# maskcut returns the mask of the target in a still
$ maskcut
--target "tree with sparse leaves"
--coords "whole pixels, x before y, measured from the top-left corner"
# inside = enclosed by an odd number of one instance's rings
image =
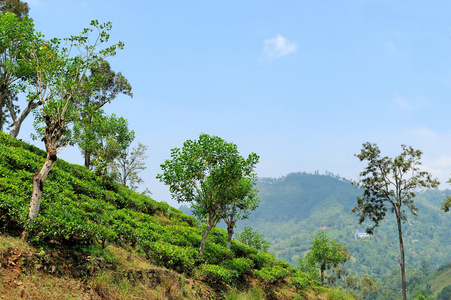
[[[203,253],[208,235],[211,230],[218,222],[222,217],[223,212],[232,199],[229,195],[230,188],[237,184],[242,178],[251,175],[259,158],[255,153],[251,153],[246,159],[239,155],[236,145],[225,141],[219,137],[205,134],[201,134],[198,140],[187,140],[184,144],[182,148],[175,148],[171,150],[171,159],[166,160],[161,166],[163,173],[156,176],[160,181],[168,185],[173,198],[178,202],[192,202],[195,206],[199,207],[205,212],[206,228],[201,241],[199,249],[200,253]]]
[[[146,169],[145,161],[148,157],[146,154],[147,146],[140,143],[138,143],[138,147],[134,148],[130,151],[128,148],[118,155],[118,156],[113,164],[114,171],[117,173],[118,180],[123,186],[131,188],[133,190],[137,190],[137,185],[143,182],[142,178],[138,176],[138,173]]]
[[[360,178],[358,182],[354,182],[354,185],[363,189],[363,195],[357,198],[357,205],[351,212],[358,214],[360,224],[369,219],[374,224],[366,230],[371,234],[381,221],[385,219],[388,211],[395,214],[397,225],[400,250],[401,256],[398,260],[401,270],[403,299],[406,300],[406,285],[404,247],[402,231],[402,224],[407,221],[407,214],[406,209],[416,216],[419,209],[414,204],[414,198],[418,189],[425,188],[436,188],[439,184],[438,180],[433,178],[427,171],[420,171],[422,151],[403,145],[401,154],[394,158],[386,156],[382,157],[379,149],[376,144],[366,142],[363,145],[360,154],[356,155],[360,161],[367,161],[368,163],[364,171],[360,173]]]
[[[117,49],[123,49],[123,43],[115,44],[101,50],[97,50],[98,46],[108,42],[112,23],[101,24],[97,21],[91,21],[91,28],[85,28],[80,35],[71,37],[63,40],[57,39],[52,39],[46,45],[34,44],[30,45],[31,53],[31,62],[35,65],[36,91],[31,91],[27,96],[29,101],[34,101],[37,97],[42,104],[35,112],[35,120],[34,125],[37,133],[33,137],[38,138],[44,142],[47,155],[42,169],[33,175],[33,189],[29,209],[29,219],[31,223],[38,214],[45,180],[57,159],[57,154],[65,147],[75,143],[79,134],[76,123],[80,120],[83,104],[83,96],[80,91],[89,90],[89,86],[94,86],[101,78],[97,76],[89,81],[84,80],[93,61],[103,57],[115,55]],[[26,226],[22,238],[27,240],[28,230]],[[93,30],[96,36],[92,39]]]

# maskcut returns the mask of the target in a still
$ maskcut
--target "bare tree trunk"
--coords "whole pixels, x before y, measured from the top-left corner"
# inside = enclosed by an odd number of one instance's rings
[[[322,264],[320,269],[321,277],[321,285],[324,286],[324,278],[325,266],[323,265]]]
[[[403,242],[401,221],[399,216],[397,214],[397,221],[399,238],[399,242],[401,255],[401,259],[400,260],[398,259],[401,268],[402,284],[402,290],[403,300],[407,300],[406,291],[406,281],[405,266],[404,247]]]
[[[210,215],[207,215],[206,220],[206,228],[202,237],[201,243],[199,249],[200,254],[202,254],[204,251],[205,246],[208,235],[213,227],[215,227],[215,226],[218,221],[218,217],[216,216],[210,217]]]
[[[90,156],[91,157],[90,153],[85,153],[84,156],[84,164],[89,170],[90,166],[91,160]]]
[[[227,244],[227,248],[230,249],[231,247],[231,241],[234,233],[234,229],[235,223],[233,222],[227,222],[227,231],[228,235]]]
[[[41,170],[37,173],[33,174],[32,178],[33,180],[33,189],[30,202],[29,210],[29,214],[28,218],[31,223],[37,216],[39,212],[42,195],[44,183],[49,173],[57,159],[56,152],[47,153],[46,160]],[[28,237],[28,230],[26,226],[22,234],[22,239],[27,241]]]

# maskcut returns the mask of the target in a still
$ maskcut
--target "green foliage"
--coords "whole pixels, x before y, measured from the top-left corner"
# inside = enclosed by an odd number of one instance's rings
[[[280,281],[284,279],[290,274],[290,269],[277,265],[276,265],[269,267],[265,267],[260,270],[255,270],[254,272],[260,279],[269,284],[272,284],[278,281]]]
[[[225,268],[219,265],[206,264],[201,267],[200,272],[201,274],[206,276],[206,279],[212,282],[217,283],[224,282],[228,284],[232,284],[233,283],[238,279],[239,275],[237,271]]]
[[[237,258],[230,260],[224,260],[221,264],[221,266],[228,269],[237,271],[239,276],[249,272],[253,267],[254,263],[250,258],[246,258],[242,257],[241,258]]]
[[[231,250],[234,252],[236,257],[247,257],[258,252],[258,250],[254,248],[244,244],[238,241],[232,240],[231,246]]]
[[[302,272],[298,272],[296,273],[291,278],[291,283],[299,290],[304,290],[311,286],[314,282],[306,273]]]
[[[272,254],[264,252],[260,252],[256,254],[251,254],[250,257],[254,261],[256,269],[261,269],[269,266],[275,262],[275,256]]]
[[[448,212],[451,206],[451,196],[446,196],[446,197],[443,202],[442,205],[442,209],[443,211]],[[451,182],[451,181],[449,181],[447,182]]]
[[[191,273],[194,267],[195,263],[194,259],[195,253],[193,248],[182,247],[161,241],[160,240],[151,244],[150,248],[147,254],[150,258],[168,268],[170,268],[182,273]]]
[[[327,299],[332,300],[354,300],[355,298],[346,291],[341,288],[337,287],[339,288],[332,288],[327,290]]]
[[[417,190],[421,188],[436,188],[439,184],[438,180],[433,178],[428,172],[420,170],[422,152],[406,146],[402,145],[403,152],[395,158],[386,157],[381,157],[379,149],[376,144],[364,143],[360,154],[356,155],[360,161],[367,161],[368,164],[364,171],[360,173],[360,177],[359,182],[353,183],[363,189],[363,195],[357,198],[357,206],[351,211],[359,215],[359,223],[362,224],[367,219],[371,220],[372,224],[367,230],[368,233],[372,233],[375,227],[378,227],[380,222],[386,218],[386,214],[388,210],[395,214],[399,235],[399,242],[401,250],[401,256],[399,260],[401,271],[403,299],[406,300],[405,257],[402,234],[402,223],[407,221],[406,207],[415,217],[419,209],[414,204],[414,200]]]
[[[267,252],[268,249],[270,245],[270,242],[266,241],[266,240],[263,234],[260,234],[252,229],[251,227],[246,226],[242,232],[236,235],[236,239],[244,244],[254,248],[259,251],[262,251]]]
[[[324,285],[324,271],[346,261],[346,257],[341,250],[342,248],[341,244],[336,242],[330,238],[326,236],[324,232],[320,231],[313,239],[312,244],[310,248],[311,251],[307,253],[305,260],[307,261],[307,265],[316,265],[319,269],[321,273],[321,281]],[[301,269],[304,267],[300,267]]]
[[[85,167],[70,164],[62,160],[57,160],[45,188],[40,213],[30,225],[30,242],[49,251],[53,247],[61,248],[71,247],[92,258],[101,257],[110,263],[114,262],[107,246],[114,243],[125,248],[132,248],[156,264],[186,274],[204,274],[211,282],[235,285],[248,276],[259,273],[259,278],[267,283],[282,281],[292,275],[299,277],[291,282],[299,287],[305,285],[303,274],[295,272],[286,262],[276,261],[274,255],[254,249],[237,241],[233,241],[230,249],[227,248],[227,233],[223,229],[213,228],[203,254],[199,254],[198,249],[205,228],[197,226],[196,220],[190,216],[183,215],[181,211],[170,207],[164,202],[157,202],[147,196],[136,193],[118,184],[114,184],[106,188],[103,181]],[[46,153],[0,132],[0,230],[17,235],[21,233],[27,221],[27,207],[32,187],[31,177],[34,171],[45,159]]]
[[[227,206],[235,200],[234,188],[241,179],[247,176],[254,176],[252,172],[259,158],[255,153],[251,153],[247,159],[240,156],[235,144],[229,143],[218,137],[205,134],[201,134],[198,140],[187,140],[181,149],[175,148],[171,150],[171,159],[166,160],[161,166],[163,173],[156,176],[160,181],[168,185],[173,199],[179,202],[193,202],[200,215],[205,216],[207,226],[199,249],[202,254],[205,245],[206,238],[211,230],[223,216]]]
[[[447,285],[441,290],[437,297],[438,300],[440,300],[451,299],[451,285]]]

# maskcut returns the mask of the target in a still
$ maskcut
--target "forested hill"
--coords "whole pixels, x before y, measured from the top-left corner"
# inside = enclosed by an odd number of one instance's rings
[[[320,230],[324,230],[327,235],[348,247],[353,258],[344,268],[357,275],[371,274],[378,278],[394,269],[399,268],[396,259],[399,253],[396,225],[392,217],[387,218],[375,232],[373,237],[355,239],[354,234],[357,229],[366,229],[365,225],[358,225],[358,216],[349,212],[356,204],[356,197],[361,194],[360,190],[352,186],[348,180],[329,173],[325,175],[302,173],[293,173],[278,179],[265,178],[260,179],[257,186],[261,203],[249,219],[238,223],[237,233],[245,226],[249,226],[265,236],[272,244],[269,251],[276,253],[277,257],[293,264],[297,264],[299,257],[303,257],[311,244],[312,237]],[[425,260],[434,269],[451,261],[451,235],[449,231],[451,227],[451,217],[440,210],[440,203],[449,191],[434,190],[421,193],[416,197],[415,202],[419,209],[419,217],[410,217],[404,228],[407,266],[416,268]]]
[[[355,204],[356,197],[360,192],[350,184],[348,180],[332,174],[324,175],[304,173],[292,173],[284,177],[276,179],[270,178],[260,178],[257,185],[261,202],[260,206],[250,217],[250,222],[257,222],[262,219],[266,222],[278,222],[288,220],[298,222],[318,213],[324,212],[324,208],[337,208],[331,211],[339,217],[341,212],[345,211],[349,212]],[[318,225],[326,226],[332,216],[328,216]]]

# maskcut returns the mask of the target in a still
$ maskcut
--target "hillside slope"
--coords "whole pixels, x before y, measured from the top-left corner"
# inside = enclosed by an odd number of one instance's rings
[[[211,231],[203,256],[198,251],[203,230],[193,217],[185,215],[179,210],[129,190],[114,182],[99,178],[83,166],[69,164],[62,160],[58,160],[45,183],[40,213],[33,223],[28,225],[30,229],[29,245],[20,242],[18,237],[26,225],[28,207],[32,186],[31,177],[43,164],[45,153],[35,147],[0,132],[0,260],[3,290],[12,298],[46,293],[44,282],[51,287],[62,286],[80,286],[74,290],[74,297],[98,299],[127,299],[135,297],[139,299],[200,299],[221,298],[224,292],[233,287],[244,290],[255,289],[266,299],[289,299],[313,293],[309,288],[316,284],[300,272],[281,261],[276,261],[273,255],[260,252],[234,240],[231,249],[226,248],[227,235],[224,230],[217,228]],[[128,287],[122,298],[119,292],[124,286]],[[72,297],[68,289],[62,289],[66,297]],[[63,295],[47,294],[56,300]],[[84,290],[85,294],[77,296]]]
[[[389,274],[391,270],[399,268],[396,259],[399,253],[396,225],[392,216],[382,223],[373,236],[366,238],[355,238],[354,234],[357,229],[366,229],[365,224],[359,225],[357,216],[349,212],[356,204],[356,197],[362,193],[352,186],[349,181],[333,174],[325,175],[302,173],[294,173],[278,179],[260,179],[257,186],[261,203],[260,207],[246,220],[239,223],[238,233],[244,226],[250,226],[260,233],[264,234],[272,244],[269,250],[275,252],[278,258],[294,264],[298,264],[298,258],[304,256],[310,245],[313,236],[320,230],[324,230],[327,235],[347,246],[353,258],[345,266],[347,271],[357,275],[370,274],[379,278],[384,274]],[[449,230],[451,226],[451,217],[440,210],[440,203],[449,191],[432,190],[421,193],[416,197],[415,202],[419,209],[419,217],[410,217],[404,228],[405,245],[407,266],[418,268],[422,261],[427,261],[434,269],[451,261],[451,234]]]

